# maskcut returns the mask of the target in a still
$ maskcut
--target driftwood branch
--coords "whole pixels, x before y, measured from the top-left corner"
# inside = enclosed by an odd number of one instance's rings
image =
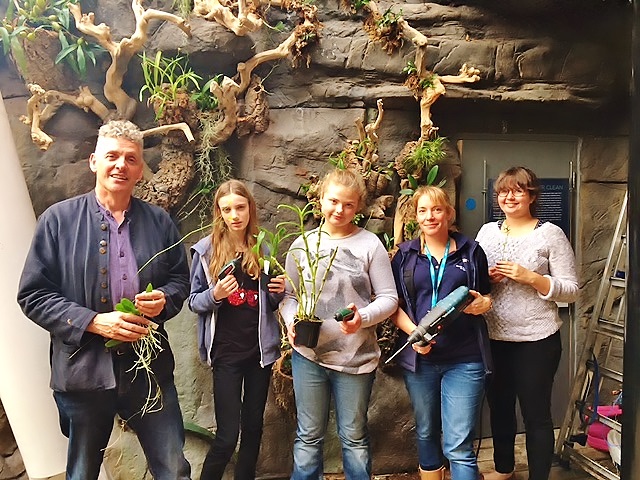
[[[261,28],[263,24],[262,18],[248,9],[246,0],[238,0],[238,17],[234,15],[230,7],[222,5],[218,0],[195,0],[193,13],[208,20],[214,21],[230,30],[238,36],[244,36]]]
[[[169,125],[164,125],[156,127],[142,131],[143,137],[145,137],[160,134],[165,134],[170,131],[177,130],[182,131],[189,142],[195,141],[193,134],[189,126],[186,122],[180,122],[180,123]]]
[[[64,104],[69,104],[87,111],[91,111],[104,121],[109,117],[110,113],[109,109],[96,98],[86,86],[80,88],[77,94],[70,94],[53,90],[46,91],[36,84],[29,84],[28,86],[31,96],[27,102],[27,115],[21,117],[22,122],[31,126],[31,135],[32,141],[38,145],[41,150],[47,150],[53,141],[51,137],[45,133],[42,129],[47,121],[54,116],[58,109]]]
[[[136,29],[130,38],[124,38],[117,43],[112,40],[110,28],[103,23],[95,25],[95,16],[93,12],[82,14],[80,4],[70,4],[69,9],[73,16],[79,31],[96,39],[96,42],[109,52],[112,62],[106,73],[104,92],[105,98],[114,104],[119,118],[131,119],[135,113],[137,101],[126,94],[122,87],[124,76],[127,72],[129,63],[132,57],[142,49],[148,37],[149,22],[154,19],[166,21],[176,24],[186,35],[191,36],[190,27],[182,18],[176,15],[152,9],[145,10],[142,5],[142,0],[133,0],[132,8],[136,21]]]

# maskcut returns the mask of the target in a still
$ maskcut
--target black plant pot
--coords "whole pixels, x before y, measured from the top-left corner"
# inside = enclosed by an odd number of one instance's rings
[[[305,346],[311,348],[315,348],[317,345],[320,333],[320,329],[323,321],[318,319],[309,320],[305,319],[301,320],[296,319],[294,324],[295,328],[295,345],[300,346]]]

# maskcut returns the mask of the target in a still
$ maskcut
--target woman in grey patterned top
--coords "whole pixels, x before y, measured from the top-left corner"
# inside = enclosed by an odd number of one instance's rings
[[[495,370],[488,391],[493,439],[495,472],[485,474],[485,480],[512,480],[515,463],[514,448],[516,429],[515,401],[517,397],[524,418],[529,475],[529,480],[548,480],[553,452],[554,438],[550,404],[553,381],[562,351],[559,329],[561,324],[556,302],[574,302],[578,293],[575,259],[570,243],[560,228],[550,223],[544,223],[534,216],[540,188],[537,177],[531,170],[523,167],[513,167],[499,174],[494,186],[499,205],[506,218],[502,221],[485,224],[478,233],[477,239],[487,256],[492,287],[493,308],[485,314],[488,325]]]

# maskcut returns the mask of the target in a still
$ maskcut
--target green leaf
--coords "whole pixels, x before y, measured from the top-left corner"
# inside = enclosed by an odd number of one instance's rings
[[[62,48],[67,48],[69,45],[69,43],[66,37],[66,36],[62,30],[61,29],[58,33],[58,38]]]
[[[21,44],[16,36],[11,37],[11,54],[14,60],[19,67],[23,71],[28,71],[28,64],[26,56]],[[15,29],[14,32],[15,35]]]
[[[87,56],[92,63],[94,67],[95,65],[96,67],[96,60],[95,55],[93,51],[89,49],[88,48],[85,52],[86,58]]]
[[[78,44],[71,44],[73,45],[68,45],[65,47],[61,49],[61,50],[56,57],[55,62],[57,64],[59,63],[78,48]]]
[[[10,49],[10,36],[8,30],[4,27],[0,27],[0,40],[2,41],[3,47],[3,52],[5,56],[9,51]]]
[[[153,291],[153,287],[152,283],[148,283],[145,290],[146,293],[149,293]]]
[[[116,309],[125,313],[130,313],[132,314],[139,315],[139,312],[132,301],[127,298],[124,298],[116,305]],[[122,309],[119,309],[118,306],[121,306]]]
[[[214,433],[209,430],[202,427],[194,423],[190,422],[184,422],[184,428],[185,432],[194,434],[195,435],[210,443],[216,438]]]
[[[59,19],[60,22],[67,31],[70,29],[70,13],[67,7],[63,9],[57,10],[56,14],[58,15]]]
[[[412,175],[408,175],[408,179],[411,186],[413,190],[417,189],[418,187],[418,180]]]
[[[434,165],[429,171],[427,177],[427,185],[432,185],[435,181],[436,178],[438,174],[439,167],[438,165]]]
[[[124,342],[121,342],[123,341],[112,339],[111,339],[104,343],[107,348],[112,348]]]
[[[80,46],[76,51],[77,62],[80,73],[80,76],[84,78],[86,75],[86,60],[83,48]]]
[[[415,191],[412,189],[403,189],[399,191],[400,196],[401,195],[406,195],[411,196],[413,195]]]

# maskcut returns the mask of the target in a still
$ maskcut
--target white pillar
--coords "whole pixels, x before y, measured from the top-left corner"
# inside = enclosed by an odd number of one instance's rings
[[[49,334],[26,318],[19,307],[16,300],[18,282],[35,227],[35,216],[13,139],[3,99],[0,92],[0,143],[2,151],[3,176],[4,180],[0,192],[0,291],[0,303],[3,307],[3,312],[0,316],[0,397],[24,462],[27,473],[31,479],[54,477],[65,471],[66,461],[67,439],[60,433],[57,410],[49,386],[50,367],[49,362]]]

